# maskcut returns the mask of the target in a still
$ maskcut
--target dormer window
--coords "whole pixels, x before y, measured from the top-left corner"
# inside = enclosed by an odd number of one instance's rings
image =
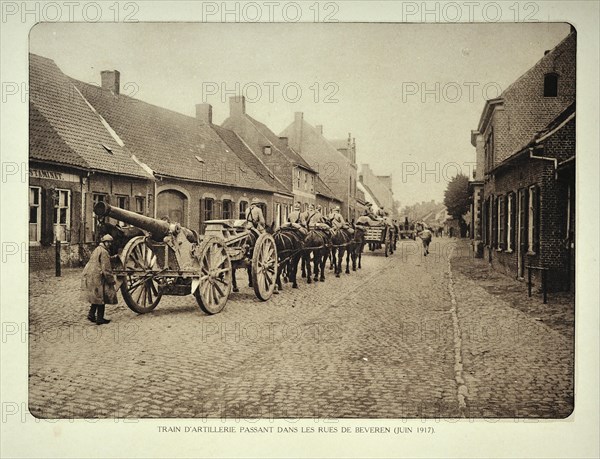
[[[267,146],[263,147],[263,153],[266,155],[271,155],[272,151],[272,147],[270,146]]]
[[[549,73],[544,76],[544,97],[557,97],[558,93],[558,75],[555,73]]]

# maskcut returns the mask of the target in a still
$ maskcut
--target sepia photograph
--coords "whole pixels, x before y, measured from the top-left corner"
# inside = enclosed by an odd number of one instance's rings
[[[480,20],[455,20],[464,4],[435,1],[431,11],[414,2],[401,2],[401,21],[343,21],[341,2],[229,2],[199,2],[187,19],[173,19],[160,1],[162,20],[143,20],[144,2],[82,3],[83,20],[64,19],[64,4],[41,2],[3,2],[2,23],[37,15],[19,46],[26,79],[22,84],[2,78],[3,105],[21,103],[24,116],[22,162],[2,159],[3,227],[10,221],[5,185],[26,190],[10,199],[21,214],[28,195],[28,240],[2,243],[3,291],[9,283],[7,261],[24,265],[23,323],[2,318],[2,343],[22,342],[26,375],[19,379],[24,402],[2,401],[3,424],[17,419],[50,429],[59,440],[70,424],[86,430],[99,427],[171,441],[244,436],[294,444],[285,455],[307,457],[319,452],[296,447],[311,436],[340,444],[351,436],[388,445],[386,457],[398,453],[397,439],[446,438],[450,428],[484,426],[496,446],[508,442],[490,428],[560,428],[595,406],[576,396],[576,372],[598,351],[584,349],[576,339],[585,329],[597,335],[597,320],[581,319],[580,308],[597,308],[597,282],[581,281],[587,248],[579,227],[598,226],[579,205],[585,195],[576,154],[597,158],[597,146],[582,151],[576,104],[582,78],[581,30],[568,20],[549,20],[535,2],[484,3]],[[506,444],[496,457],[538,456],[542,449],[517,450]],[[581,445],[576,457],[593,457],[595,434]],[[173,456],[204,457],[213,453],[183,446]],[[163,449],[125,454],[132,457],[165,457]],[[271,457],[256,445],[240,455]],[[358,454],[339,446],[325,455]],[[432,10],[444,20],[427,23]],[[24,217],[19,214],[16,226],[25,233]],[[461,455],[459,446],[439,457]],[[583,114],[586,133],[594,118]],[[12,138],[3,124],[3,140]],[[359,12],[366,2],[352,2]]]

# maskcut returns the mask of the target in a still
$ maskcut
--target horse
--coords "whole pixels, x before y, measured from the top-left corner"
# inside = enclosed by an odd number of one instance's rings
[[[304,249],[302,253],[303,265],[302,270],[306,269],[306,273],[303,272],[303,278],[305,273],[306,275],[307,283],[311,284],[311,274],[310,255],[313,254],[314,282],[325,281],[325,267],[330,248],[330,239],[329,235],[325,230],[319,229],[309,229],[308,233],[304,241]]]
[[[354,230],[353,238],[348,249],[348,250],[351,255],[352,259],[353,271],[356,271],[357,268],[362,269],[361,263],[362,257],[362,253],[364,249],[365,241],[365,234],[366,230],[363,226],[359,225],[354,225]]]
[[[334,268],[336,277],[340,277],[342,269],[342,262],[344,253],[346,253],[346,267],[345,274],[350,274],[349,266],[351,255],[350,245],[353,240],[353,234],[344,227],[339,228],[333,233],[332,240],[331,256]]]
[[[277,292],[282,289],[281,280],[281,276],[287,277],[287,281],[292,282],[292,288],[299,288],[296,280],[298,264],[302,255],[304,243],[304,236],[299,230],[292,227],[283,227],[275,231],[273,235],[277,249],[278,259],[278,270],[276,280]]]

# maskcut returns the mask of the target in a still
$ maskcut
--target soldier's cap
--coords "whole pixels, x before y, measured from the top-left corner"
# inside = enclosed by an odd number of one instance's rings
[[[102,235],[101,242],[111,242],[113,241],[113,237],[109,234],[107,234],[103,236]]]
[[[333,210],[335,211],[339,211],[340,209],[340,207],[339,206],[335,206]]]

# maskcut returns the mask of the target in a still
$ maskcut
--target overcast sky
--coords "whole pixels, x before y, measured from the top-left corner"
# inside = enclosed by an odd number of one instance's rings
[[[424,200],[442,200],[448,177],[456,174],[455,162],[467,174],[475,156],[470,141],[470,130],[476,128],[486,98],[494,98],[569,33],[567,24],[289,24],[138,24],[37,24],[30,34],[31,52],[53,59],[65,74],[83,81],[100,84],[100,70],[120,70],[122,91],[142,100],[193,116],[196,103],[204,101],[212,104],[214,121],[220,124],[229,114],[226,98],[235,91],[237,83],[247,97],[247,112],[279,133],[293,121],[294,112],[301,111],[311,125],[322,124],[327,138],[345,138],[350,131],[357,140],[357,163],[369,163],[377,175],[393,174],[395,197],[404,205]],[[421,170],[436,171],[440,174],[430,173],[422,179]]]

